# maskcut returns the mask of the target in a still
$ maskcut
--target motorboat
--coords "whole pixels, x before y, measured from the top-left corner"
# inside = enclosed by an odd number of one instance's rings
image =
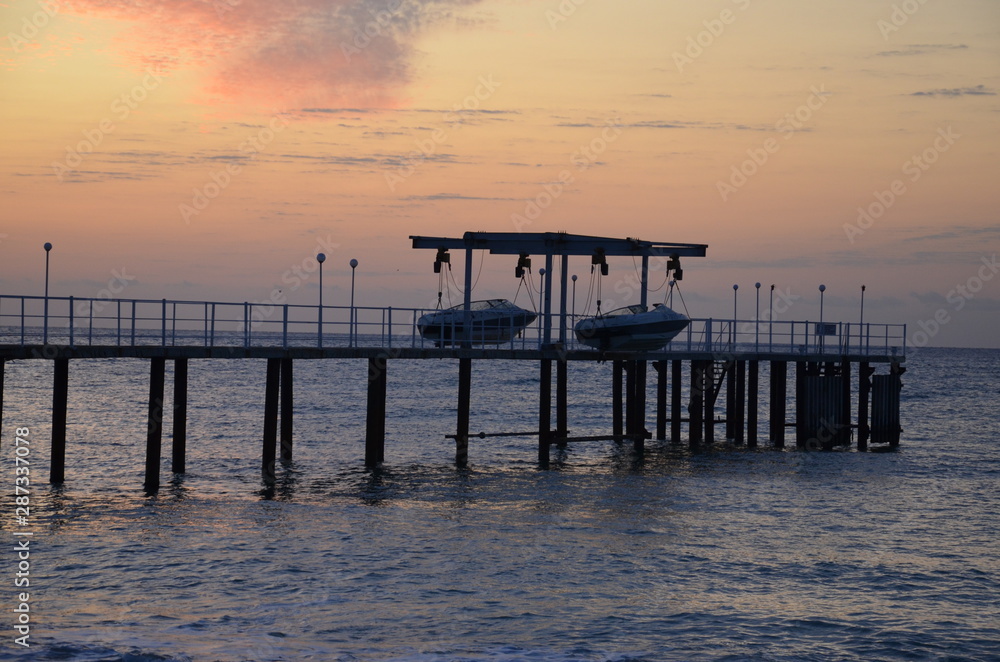
[[[425,314],[418,319],[417,326],[422,337],[426,340],[434,341],[438,346],[463,342],[501,344],[510,341],[537,318],[536,314],[520,307],[505,299],[491,299],[471,302],[470,307],[470,318],[471,326],[468,330],[465,325],[466,321],[464,303],[450,308]]]
[[[580,320],[574,328],[579,343],[605,351],[653,351],[663,347],[691,323],[688,317],[675,311],[663,304],[655,304],[652,310],[637,304],[613,310],[605,314]]]

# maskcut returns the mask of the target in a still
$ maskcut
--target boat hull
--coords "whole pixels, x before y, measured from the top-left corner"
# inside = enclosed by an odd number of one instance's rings
[[[477,344],[501,344],[509,342],[536,319],[536,314],[509,304],[495,309],[469,311],[471,325],[467,329],[464,309],[457,307],[426,314],[420,317],[417,323],[418,329],[422,337],[440,346],[469,342]]]
[[[604,351],[653,351],[663,348],[691,323],[688,318],[665,307],[658,307],[651,311],[624,315],[590,318],[582,320],[575,326],[575,334],[579,343]]]

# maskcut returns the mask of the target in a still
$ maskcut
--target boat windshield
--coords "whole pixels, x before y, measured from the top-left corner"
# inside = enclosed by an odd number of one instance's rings
[[[623,316],[628,315],[638,314],[646,312],[646,308],[640,304],[632,305],[613,310],[603,315],[603,317]]]
[[[516,305],[505,299],[494,299],[490,300],[483,300],[470,302],[470,311],[494,310],[501,311],[515,311],[520,310]],[[464,303],[452,307],[451,310],[464,310]]]

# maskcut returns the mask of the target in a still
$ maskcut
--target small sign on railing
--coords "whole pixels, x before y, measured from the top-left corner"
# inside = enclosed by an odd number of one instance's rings
[[[816,323],[815,328],[815,336],[837,336],[837,323]]]

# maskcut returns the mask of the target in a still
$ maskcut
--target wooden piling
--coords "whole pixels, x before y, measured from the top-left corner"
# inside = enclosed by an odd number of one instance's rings
[[[705,429],[704,438],[705,443],[710,444],[714,443],[715,419],[715,406],[717,395],[715,388],[715,361],[706,361],[704,369],[704,425]]]
[[[775,448],[784,448],[786,435],[787,397],[787,361],[772,361],[770,365],[770,440]]]
[[[681,439],[682,407],[682,375],[683,361],[674,359],[671,363],[671,442],[676,443],[680,443]]]
[[[636,417],[635,412],[636,400],[635,396],[636,384],[636,361],[629,360],[624,362],[625,382],[625,434],[630,435],[635,434],[635,421]]]
[[[540,363],[539,415],[538,452],[539,465],[544,468],[548,467],[550,458],[551,426],[551,397],[552,359],[543,359]]]
[[[280,390],[280,459],[287,462],[293,460],[293,413],[294,407],[293,400],[294,368],[292,358],[281,358]]]
[[[188,358],[176,358],[174,362],[173,417],[172,462],[171,468],[173,473],[186,473],[186,441],[188,396],[187,392],[188,376]]]
[[[695,360],[690,362],[691,381],[689,411],[689,444],[692,449],[698,448],[703,440],[704,426],[704,420],[706,372],[711,369],[711,362]]]
[[[156,491],[160,485],[161,450],[164,404],[165,358],[155,357],[150,360],[150,380],[147,425],[147,433],[145,475],[144,488],[148,491]]]
[[[634,384],[633,429],[633,443],[635,452],[640,453],[644,452],[646,433],[645,420],[646,408],[647,360],[638,360],[633,363],[635,374]]]
[[[838,424],[837,438],[836,440],[838,444],[850,446],[851,438],[851,417],[852,409],[851,405],[852,389],[851,379],[852,369],[851,363],[845,355],[841,360],[840,368],[841,388],[841,409]]]
[[[796,361],[795,383],[796,421],[795,423],[796,435],[796,446],[800,448],[804,446],[807,439],[805,424],[805,407],[806,403],[805,388],[805,380],[807,373],[807,362]]]
[[[456,437],[456,451],[455,462],[458,467],[465,467],[468,459],[468,450],[470,415],[471,399],[471,359],[461,358],[459,362],[459,387]]]
[[[871,404],[871,442],[876,443],[889,443],[891,448],[898,446],[901,429],[900,424],[900,393],[902,386],[900,377],[905,370],[897,363],[892,363],[889,375],[874,375],[872,379]]]
[[[50,483],[59,484],[64,482],[67,416],[69,359],[57,358],[54,361],[54,376],[50,465]]]
[[[268,358],[266,372],[264,419],[262,454],[262,477],[267,482],[273,482],[275,478],[275,466],[277,431],[277,425],[280,373],[280,358]]]
[[[365,467],[374,468],[384,461],[385,426],[386,412],[387,382],[387,368],[388,358],[368,358],[368,375],[365,456]],[[467,439],[468,420],[466,417],[466,445]]]
[[[564,359],[559,359],[556,364],[557,370],[556,385],[556,436],[559,448],[565,448],[566,444],[562,439],[568,438],[568,376],[567,361]]]
[[[623,433],[622,406],[623,395],[622,390],[622,386],[624,367],[623,361],[619,360],[613,360],[613,367],[612,396],[613,404],[613,436],[620,438]]]
[[[747,399],[747,446],[754,449],[758,444],[758,407],[759,379],[759,360],[750,360],[748,364]]]
[[[737,405],[735,409],[736,419],[734,422],[734,430],[735,436],[733,441],[737,444],[743,444],[745,440],[744,416],[746,411],[746,361],[740,360],[735,362],[736,376],[736,401]]]
[[[869,412],[869,404],[871,388],[871,375],[875,372],[867,361],[859,363],[858,414],[858,451],[866,451],[868,448],[868,443],[870,435]]]
[[[727,361],[726,388],[726,439],[731,442],[734,442],[736,438],[737,411],[742,408],[743,403],[737,399],[737,392],[736,383],[737,379],[736,370],[736,361]]]
[[[655,361],[653,365],[657,375],[656,439],[662,441],[666,439],[667,397],[668,361]]]

